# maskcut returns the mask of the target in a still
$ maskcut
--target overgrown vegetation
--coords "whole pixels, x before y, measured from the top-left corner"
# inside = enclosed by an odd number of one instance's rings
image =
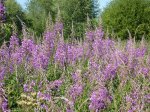
[[[149,38],[150,34],[150,13],[150,1],[148,0],[113,0],[104,10],[102,14],[102,19],[105,30],[117,38],[126,39],[128,38],[129,33],[129,31],[134,38],[135,35],[136,40],[140,40],[143,35],[147,40]]]
[[[147,41],[143,37],[138,43],[130,34],[128,39],[124,41],[117,40],[113,37],[109,38],[110,35],[104,32],[101,23],[93,28],[91,21],[91,15],[83,19],[83,18],[72,16],[78,20],[77,23],[81,20],[87,19],[87,23],[83,29],[85,34],[82,41],[75,38],[74,28],[71,21],[70,27],[71,35],[71,39],[66,39],[63,26],[66,26],[61,22],[64,21],[63,14],[59,12],[57,16],[51,17],[49,16],[46,24],[46,28],[42,27],[44,31],[41,30],[41,38],[36,35],[32,34],[30,30],[22,23],[23,27],[21,26],[22,32],[18,33],[17,32],[18,27],[13,25],[13,30],[11,31],[8,43],[4,42],[0,48],[0,111],[5,112],[48,112],[108,112],[148,112],[150,109],[150,58],[149,49]],[[4,27],[5,13],[1,13],[0,19],[2,34],[8,33]],[[5,9],[3,3],[0,3],[0,12],[4,12]],[[41,0],[40,4],[45,6],[45,0]],[[45,10],[44,16],[48,16],[48,11]],[[35,30],[32,25],[32,30]],[[81,11],[80,9],[77,15]],[[84,16],[86,16],[85,12]]]

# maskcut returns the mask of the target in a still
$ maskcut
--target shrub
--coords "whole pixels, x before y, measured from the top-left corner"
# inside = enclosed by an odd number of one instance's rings
[[[129,30],[132,36],[136,36],[136,39],[142,39],[140,38],[144,35],[147,38],[149,38],[150,34],[150,14],[150,10],[149,5],[150,7],[150,1],[148,0],[113,0],[105,9],[102,13],[102,17],[103,25],[105,29],[105,31],[108,30],[110,34],[111,32],[115,33],[115,36],[120,38],[123,39],[127,39],[128,37],[128,30]]]

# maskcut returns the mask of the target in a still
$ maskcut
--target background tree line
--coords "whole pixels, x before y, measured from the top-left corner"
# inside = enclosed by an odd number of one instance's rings
[[[110,32],[108,33],[112,35],[112,36],[117,38],[126,39],[129,37],[129,33],[138,40],[142,38],[143,36],[147,39],[150,39],[150,0],[112,0],[112,1],[104,10],[101,15],[103,23],[104,28],[106,32]]]
[[[65,38],[66,38],[70,37],[72,24],[74,25],[75,37],[80,38],[78,37],[83,37],[85,31],[84,31],[86,23],[87,18],[87,14],[91,20],[92,22],[93,20],[93,26],[96,22],[96,20],[95,20],[99,11],[98,4],[97,0],[52,0],[31,0],[27,2],[27,6],[25,10],[23,10],[21,6],[14,0],[7,0],[5,1],[6,11],[6,18],[7,18],[5,23],[8,24],[8,29],[12,29],[9,27],[14,23],[15,23],[18,31],[21,35],[22,27],[22,23],[24,23],[30,31],[32,31],[36,34],[34,35],[40,36],[42,35],[46,26],[46,22],[50,15],[53,23],[55,23],[57,19],[57,14],[59,10],[60,13],[61,21],[64,25],[64,34]],[[8,38],[10,36],[9,34]]]
[[[43,33],[46,26],[46,22],[50,14],[53,21],[51,22],[55,23],[57,19],[57,15],[58,11],[60,12],[61,22],[63,22],[64,26],[64,36],[65,38],[69,38],[72,33],[72,27],[73,25],[74,33],[74,37],[77,38],[81,38],[84,36],[86,27],[87,27],[87,17],[88,17],[91,23],[92,28],[93,28],[98,25],[98,18],[102,18],[102,25],[105,31],[105,32],[109,33],[110,37],[114,37],[123,39],[127,39],[130,31],[132,36],[136,36],[136,39],[141,39],[142,36],[144,36],[148,39],[150,36],[150,0],[113,0],[107,6],[101,14],[100,12],[98,2],[98,0],[32,0],[28,1],[26,9],[24,11],[22,8],[15,0],[5,0],[6,12],[6,18],[5,25],[6,33],[8,38],[6,39],[7,41],[12,33],[12,24],[15,23],[16,25],[16,30],[18,30],[18,34],[22,35],[21,34],[22,28],[22,21],[26,25],[29,30],[34,32],[36,36],[41,36]]]

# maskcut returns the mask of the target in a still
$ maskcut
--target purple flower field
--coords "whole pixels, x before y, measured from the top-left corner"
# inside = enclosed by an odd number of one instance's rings
[[[60,22],[56,22],[51,29],[46,28],[43,37],[40,41],[35,37],[27,32],[23,29],[21,42],[17,34],[13,33],[8,43],[4,42],[0,49],[0,112],[72,112],[150,112],[150,57],[148,43],[143,39],[139,43],[130,37],[127,41],[124,42],[107,37],[102,28],[103,27],[99,27],[94,30],[86,30],[86,32],[84,40],[64,40],[63,31],[63,24]],[[0,5],[0,12],[4,11],[4,7]],[[1,13],[0,17],[5,16]]]
[[[122,42],[110,39],[106,37],[101,27],[96,29],[95,31],[86,31],[85,41],[78,41],[74,42],[70,41],[64,41],[62,32],[63,32],[62,23],[56,23],[53,30],[46,30],[43,37],[42,41],[36,41],[32,36],[23,33],[23,38],[20,45],[17,35],[12,35],[10,39],[9,46],[4,43],[1,47],[0,52],[0,90],[1,100],[1,110],[4,112],[11,111],[26,112],[23,110],[41,112],[41,111],[48,112],[80,112],[117,112],[148,112],[150,109],[150,57],[147,45],[144,39],[139,43],[137,43],[132,39],[127,40],[127,42]]]

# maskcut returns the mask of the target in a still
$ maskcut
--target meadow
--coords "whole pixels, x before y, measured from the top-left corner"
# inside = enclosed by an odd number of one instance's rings
[[[138,43],[130,36],[122,45],[122,41],[108,38],[101,27],[99,27],[94,30],[87,30],[85,36],[84,40],[71,40],[65,41],[63,37],[63,23],[57,22],[53,27],[45,29],[43,37],[40,41],[35,37],[24,30],[23,32],[23,38],[20,42],[16,33],[13,33],[8,44],[4,43],[0,49],[0,104],[2,112],[78,112],[150,112],[150,57],[148,49],[148,43],[143,39]]]

